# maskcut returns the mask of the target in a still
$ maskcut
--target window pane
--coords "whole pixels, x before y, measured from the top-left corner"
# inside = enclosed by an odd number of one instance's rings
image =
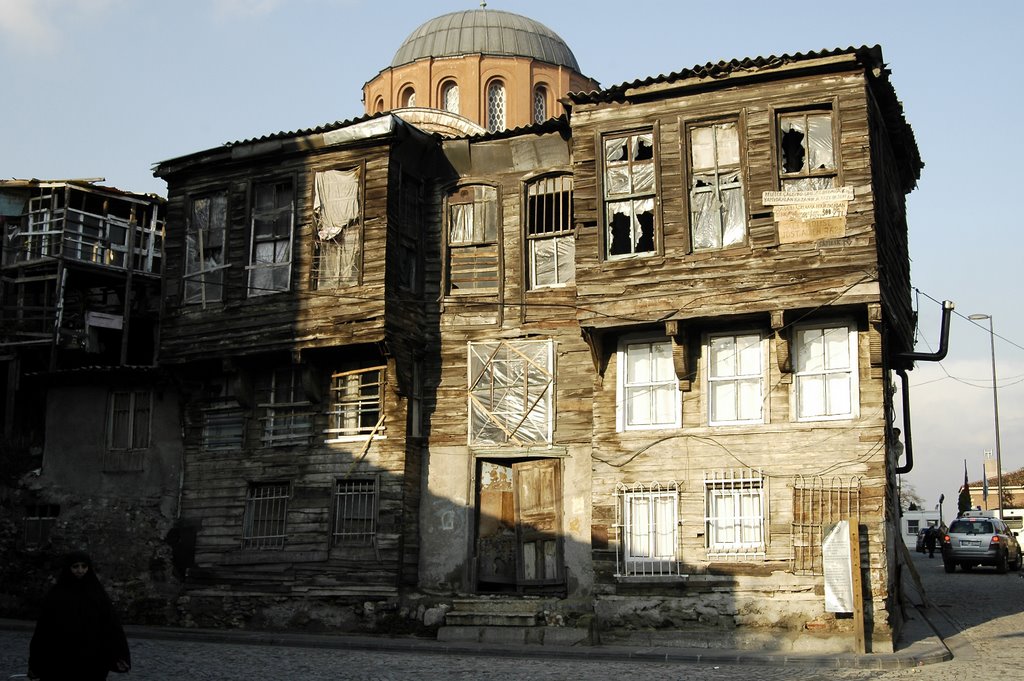
[[[710,387],[711,395],[711,418],[713,422],[734,421],[739,420],[736,409],[737,397],[737,384],[732,381],[717,381],[712,383]]]
[[[846,369],[850,368],[849,330],[845,327],[825,329],[824,334],[824,365],[829,369]]]
[[[852,413],[851,392],[851,379],[849,374],[845,373],[828,374],[828,381],[827,385],[829,401],[828,410],[829,415],[840,415]]]
[[[738,130],[735,123],[728,123],[715,126],[717,148],[717,157],[718,167],[726,165],[735,165],[739,163],[739,143]]]
[[[831,119],[831,115],[814,115],[808,117],[808,138],[809,166],[810,170],[831,169],[835,167],[834,158]]]
[[[799,417],[805,417],[820,416],[825,414],[825,381],[823,375],[797,376],[798,409]]]

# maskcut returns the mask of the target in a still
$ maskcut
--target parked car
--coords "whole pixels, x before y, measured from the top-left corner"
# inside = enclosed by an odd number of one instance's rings
[[[978,515],[966,515],[953,521],[943,536],[941,549],[944,567],[947,573],[952,573],[958,564],[965,572],[977,565],[994,566],[999,573],[1004,573],[1009,569],[1016,571],[1021,569],[1022,559],[1021,547],[1015,534],[1009,530],[1003,521],[992,516]]]

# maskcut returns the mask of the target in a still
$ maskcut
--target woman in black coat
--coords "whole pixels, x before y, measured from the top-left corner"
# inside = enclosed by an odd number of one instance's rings
[[[86,553],[74,552],[66,556],[56,583],[47,595],[30,644],[28,678],[46,681],[101,681],[106,679],[109,671],[126,672],[131,668],[130,654],[125,634],[109,598],[94,572],[92,562]]]

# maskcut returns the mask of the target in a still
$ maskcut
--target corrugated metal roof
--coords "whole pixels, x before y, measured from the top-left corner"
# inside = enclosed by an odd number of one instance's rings
[[[518,56],[529,57],[543,62],[567,67],[579,73],[579,66],[570,48],[555,32],[533,19],[508,12],[486,9],[477,9],[446,14],[427,21],[411,33],[395,54],[391,66],[395,67],[424,58],[479,54]]]

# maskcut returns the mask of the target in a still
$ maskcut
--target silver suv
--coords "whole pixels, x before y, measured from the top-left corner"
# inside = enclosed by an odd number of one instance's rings
[[[1021,547],[1015,534],[1009,530],[1003,521],[992,516],[972,515],[968,514],[953,521],[942,539],[941,549],[944,567],[947,573],[953,573],[957,564],[966,572],[977,565],[995,566],[997,573],[1005,573],[1008,568],[1016,571],[1021,569],[1022,563]]]

